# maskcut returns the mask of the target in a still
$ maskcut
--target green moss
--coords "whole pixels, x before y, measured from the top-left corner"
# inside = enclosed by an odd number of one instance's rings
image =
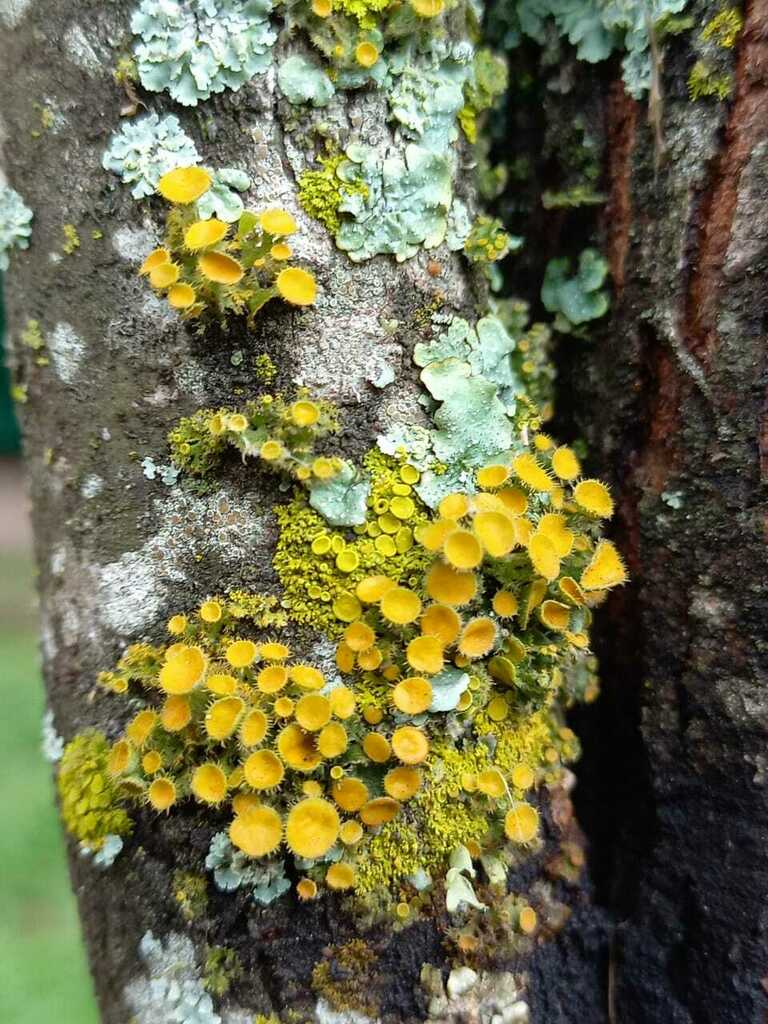
[[[137,64],[133,57],[123,56],[118,61],[113,73],[114,80],[117,84],[125,86],[130,83],[136,83],[139,79]]]
[[[733,86],[733,78],[729,72],[718,72],[713,69],[703,60],[699,60],[693,65],[688,78],[688,89],[691,100],[714,97],[721,101],[725,100],[730,96]]]
[[[277,377],[278,370],[271,358],[267,353],[262,353],[254,359],[253,363],[256,376],[259,381],[267,385],[271,385]]]
[[[344,182],[337,175],[337,169],[345,158],[342,153],[321,158],[322,170],[304,172],[298,180],[298,196],[300,204],[307,214],[322,223],[331,234],[336,234],[340,226],[339,207],[345,197],[357,193],[366,199],[368,195],[368,188],[363,182]]]
[[[378,979],[375,969],[377,955],[363,939],[355,939],[343,945],[330,948],[326,957],[314,967],[312,978],[315,993],[324,998],[335,1009],[340,1011],[349,1010],[361,1013],[369,1017],[376,1017],[379,1011],[377,997]]]
[[[330,528],[324,518],[311,508],[305,496],[298,492],[290,503],[275,508],[280,532],[273,563],[283,589],[283,604],[294,621],[309,624],[334,636],[339,635],[344,625],[334,614],[333,605],[340,596],[354,591],[355,584],[366,576],[382,572],[410,586],[417,586],[429,559],[428,553],[413,541],[413,530],[427,520],[425,507],[400,477],[401,462],[373,449],[364,459],[364,465],[371,478],[371,488],[367,502],[368,512],[364,526],[356,527],[351,535],[346,531]],[[409,497],[413,510],[407,518],[398,519],[390,511],[392,498]],[[395,489],[411,492],[398,495]]]
[[[706,41],[711,41],[724,48],[733,48],[744,26],[744,20],[741,11],[736,7],[727,7],[722,10],[706,23],[701,35],[702,39]]]
[[[376,15],[387,9],[393,0],[335,0],[334,9],[356,18],[361,26],[367,28],[373,27],[376,23]]]
[[[228,593],[230,613],[237,618],[247,618],[260,627],[266,629],[279,629],[285,627],[288,623],[288,614],[280,608],[278,598],[274,595],[235,590]]]
[[[235,951],[227,947],[209,947],[203,969],[203,985],[206,990],[218,997],[224,996],[229,990],[234,982],[241,978],[244,972],[241,960]]]
[[[44,341],[40,327],[39,321],[32,319],[28,319],[24,329],[21,333],[21,340],[23,345],[36,351],[44,347]]]
[[[64,243],[62,252],[66,255],[72,255],[80,246],[81,242],[75,225],[71,223],[63,224]]]
[[[127,835],[131,830],[131,822],[121,804],[119,790],[107,773],[108,742],[101,732],[93,731],[78,735],[65,748],[58,775],[58,787],[63,821],[68,831],[79,841],[93,850],[99,849],[108,835]]]
[[[227,409],[200,409],[189,417],[183,417],[171,431],[168,436],[173,463],[183,471],[197,477],[205,477],[218,466],[228,446],[227,438],[222,434],[214,435],[209,428],[209,424],[214,416],[227,416]]]
[[[206,911],[208,902],[207,889],[207,882],[204,876],[181,870],[176,870],[173,875],[172,884],[172,890],[173,896],[183,917],[190,922],[202,916]]]
[[[357,890],[361,895],[374,894],[390,891],[395,885],[404,883],[407,878],[426,866],[421,848],[421,835],[411,826],[401,821],[395,820],[384,825],[370,841],[357,859]]]

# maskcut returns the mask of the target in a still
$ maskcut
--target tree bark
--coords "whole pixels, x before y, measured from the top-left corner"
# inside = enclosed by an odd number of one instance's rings
[[[157,108],[174,111],[203,142],[203,158],[211,163],[244,166],[255,183],[248,197],[252,204],[282,204],[294,213],[302,226],[296,251],[317,273],[322,295],[315,308],[300,315],[273,303],[251,331],[234,337],[197,336],[148,293],[136,267],[161,236],[160,203],[139,205],[101,168],[101,156],[126,100],[111,78],[116,53],[128,43],[129,2],[35,0],[0,5],[9,28],[0,39],[4,156],[10,179],[36,213],[33,246],[15,262],[6,295],[15,357],[29,389],[23,416],[39,576],[45,680],[57,728],[65,739],[94,726],[114,739],[130,710],[95,689],[96,673],[113,665],[126,642],[160,639],[168,615],[231,587],[276,590],[271,558],[276,532],[272,508],[278,494],[266,478],[230,472],[212,496],[146,479],[138,464],[146,455],[163,462],[170,426],[197,408],[245,401],[258,393],[247,359],[266,351],[280,369],[275,387],[289,389],[298,382],[339,404],[345,424],[341,453],[353,458],[362,455],[391,411],[418,410],[419,382],[410,357],[420,334],[415,313],[440,294],[447,310],[467,315],[484,300],[483,291],[455,253],[423,253],[401,265],[382,257],[354,267],[334,246],[325,229],[304,215],[296,202],[296,175],[307,166],[309,130],[326,112],[295,112],[279,97],[272,73],[189,112],[160,97]],[[246,969],[221,1008],[233,1024],[257,1014],[282,1013],[285,1020],[315,1020],[312,969],[333,948],[363,934],[377,948],[376,983],[382,1021],[424,1020],[430,999],[418,980],[425,963],[449,973],[442,920],[428,920],[399,933],[381,925],[373,930],[341,910],[333,896],[303,907],[292,897],[259,909],[240,896],[209,888],[207,912],[191,926],[180,915],[171,880],[176,869],[200,872],[214,827],[184,808],[166,819],[139,812],[134,833],[110,872],[100,872],[71,845],[69,859],[104,1024],[125,1024],[127,989],[144,971],[137,949],[148,929],[161,939],[186,931],[200,956],[206,944],[234,949]],[[563,919],[528,957],[499,953],[495,969],[516,975],[535,1022],[604,1021],[606,928],[602,912],[591,909],[588,883],[551,883]],[[343,136],[371,140],[388,131],[382,97],[372,90],[344,97],[332,110]],[[545,875],[565,829],[575,842],[567,795],[560,793],[559,814],[547,811],[547,843],[514,884],[529,887]],[[40,321],[50,365],[36,366],[19,342],[20,332],[29,318]],[[382,394],[369,381],[384,361],[396,368],[397,386]],[[76,225],[81,246],[64,256],[64,224]],[[40,131],[40,106],[52,112],[54,122]],[[458,187],[473,201],[468,170]],[[237,349],[246,350],[246,364],[233,366]],[[398,322],[394,335],[381,330],[386,321]],[[298,634],[310,651],[313,638]]]
[[[695,33],[667,45],[663,129],[666,156],[656,170],[653,130],[643,106],[626,96],[619,81],[605,93],[604,113],[609,201],[602,224],[616,295],[609,322],[594,344],[568,354],[565,393],[574,389],[578,425],[589,440],[597,469],[611,480],[619,496],[616,538],[627,557],[633,583],[610,599],[599,629],[604,698],[582,723],[585,749],[578,810],[592,841],[599,899],[612,907],[619,923],[611,951],[614,1020],[709,1024],[766,1019],[765,745],[768,710],[765,694],[765,483],[766,347],[764,294],[768,249],[768,181],[762,164],[768,138],[768,6],[756,1],[745,7],[745,27],[735,48],[734,85],[729,101],[690,100],[685,86],[697,33],[714,10],[701,10]]]

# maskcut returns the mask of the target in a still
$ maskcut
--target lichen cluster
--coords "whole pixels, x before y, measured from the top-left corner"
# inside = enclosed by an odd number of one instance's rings
[[[198,205],[214,184],[211,174],[199,166],[175,167],[159,179],[156,190],[173,205],[167,217],[165,245],[150,252],[138,272],[147,277],[151,286],[165,295],[169,304],[186,318],[196,318],[205,313],[224,321],[228,315],[242,315],[252,318],[267,302],[276,297],[298,307],[315,304],[316,282],[312,273],[290,263],[293,253],[287,239],[297,231],[296,222],[287,211],[278,208],[243,212],[234,227],[215,216],[203,216]]]
[[[271,61],[271,48],[277,36],[269,21],[272,5],[269,0],[142,0],[131,19],[131,29],[136,38],[134,53],[138,74],[143,87],[152,92],[168,91],[173,99],[191,107],[226,89],[237,90],[254,76],[267,70]]]
[[[125,708],[124,730],[110,743],[96,731],[82,734],[65,747],[58,779],[65,822],[84,850],[117,852],[136,815],[148,820],[183,809],[204,832],[207,854],[173,872],[171,896],[183,920],[196,921],[209,914],[208,891],[238,892],[256,906],[341,892],[361,919],[403,927],[420,915],[455,915],[447,943],[464,957],[477,956],[480,944],[512,933],[516,941],[534,935],[545,900],[508,892],[508,874],[545,845],[549,825],[544,814],[579,748],[563,709],[597,695],[597,664],[589,648],[592,611],[627,576],[619,553],[601,532],[614,507],[607,486],[582,474],[579,448],[557,444],[542,428],[552,411],[551,329],[577,335],[607,310],[606,261],[586,249],[574,270],[566,259],[549,263],[540,297],[554,324],[530,323],[524,303],[493,297],[476,317],[454,315],[438,292],[412,319],[421,336],[412,357],[423,387],[421,423],[389,421],[359,465],[339,453],[337,409],[305,389],[200,410],[177,421],[169,433],[172,464],[162,478],[171,486],[211,487],[221,474],[279,474],[273,594],[210,594],[195,608],[178,608],[161,642],[131,644],[113,669],[98,675],[102,691]],[[506,60],[478,46],[480,5],[462,0],[286,0],[279,8],[283,33],[274,78],[285,123],[323,144],[297,167],[297,202],[356,263],[384,253],[402,262],[438,245],[462,254],[482,289],[500,290],[499,262],[522,245],[499,218],[477,211],[456,193],[460,169],[476,161],[492,196],[501,180],[480,137],[484,119],[508,84]],[[297,222],[283,207],[246,210],[240,197],[251,179],[237,168],[207,169],[176,117],[150,113],[113,135],[102,162],[143,199],[157,193],[170,203],[163,244],[147,256],[138,273],[206,338],[228,340],[235,318],[252,319],[273,297],[299,308],[315,304],[315,276],[292,261]],[[133,18],[135,71],[143,87],[193,106],[268,69],[279,28],[269,0],[141,0]],[[598,60],[624,45],[631,92],[646,88],[651,35],[640,5],[596,2],[574,9],[522,0],[506,9],[513,33],[543,37],[549,16],[585,59]],[[208,993],[225,994],[241,968],[233,951],[215,947],[182,991],[156,970],[134,1000],[137,1013],[217,1020]],[[373,972],[375,958],[364,942],[330,949],[314,973],[315,989],[331,1007],[377,1013],[375,993],[365,1006],[344,971]],[[387,131],[366,139],[337,136],[335,95],[357,89],[380,92]],[[568,880],[579,867],[579,850],[560,845],[552,876]],[[268,356],[248,354],[260,383],[269,387],[278,371]],[[650,24],[684,7],[685,0],[658,0]],[[142,948],[149,967],[164,951],[149,935]],[[450,978],[447,996],[435,982],[435,1017],[455,994]],[[552,199],[555,206],[595,200],[576,191]],[[709,33],[719,41],[734,29],[724,22]],[[142,464],[150,480],[158,468],[149,456]],[[247,358],[239,347],[229,358],[238,367]],[[439,278],[440,263],[429,260],[426,273]]]
[[[615,51],[624,51],[622,62],[624,84],[631,95],[639,99],[650,89],[652,74],[652,59],[650,31],[660,32],[670,19],[680,16],[689,0],[586,0],[576,3],[559,0],[517,0],[510,8],[509,42],[514,42],[524,33],[542,44],[546,42],[548,21],[552,21],[559,33],[575,46],[578,59],[593,63],[605,60]]]
[[[309,624],[335,638],[345,622],[343,608],[353,600],[355,586],[366,576],[384,572],[411,585],[416,583],[425,569],[427,557],[424,551],[414,540],[414,531],[426,522],[427,512],[414,490],[421,474],[412,466],[373,449],[364,459],[364,468],[370,481],[370,490],[364,505],[364,521],[355,527],[352,535],[332,529],[327,519],[314,510],[302,494],[296,494],[290,502],[275,508],[280,531],[274,558],[274,565],[283,589],[283,603],[294,621]]]
[[[419,908],[422,889],[443,878],[450,904],[476,900],[465,870],[450,865],[458,850],[472,858],[491,858],[505,870],[525,847],[538,842],[539,816],[533,792],[576,752],[574,737],[557,718],[556,703],[569,700],[569,679],[588,647],[592,607],[626,575],[614,545],[600,538],[600,522],[612,514],[612,500],[602,482],[583,478],[575,452],[540,433],[516,440],[508,457],[477,470],[471,491],[450,493],[432,515],[413,490],[420,473],[411,465],[373,452],[367,466],[373,481],[365,523],[349,536],[327,524],[316,530],[292,512],[281,523],[284,535],[298,528],[307,546],[307,573],[279,547],[276,556],[291,618],[301,619],[295,575],[306,589],[305,620],[338,638],[334,666],[298,659],[277,633],[266,637],[238,603],[210,597],[193,615],[176,615],[168,622],[168,645],[133,645],[113,672],[101,674],[102,686],[143,704],[111,749],[107,763],[111,785],[124,798],[166,813],[183,799],[230,811],[230,849],[255,860],[292,855],[302,876],[296,888],[300,899],[314,898],[322,886],[388,901],[402,917]],[[236,864],[223,846],[209,865],[264,893],[274,899],[290,884],[278,870],[278,890]],[[296,429],[296,404],[281,407],[278,421]],[[321,422],[320,408],[303,397],[313,423]],[[313,618],[312,600],[324,611]]]
[[[244,460],[250,457],[257,458],[263,466],[292,478],[309,490],[309,503],[335,526],[353,526],[363,521],[370,483],[350,462],[335,455],[318,454],[315,447],[338,429],[336,410],[330,403],[310,400],[306,389],[299,389],[293,401],[287,403],[281,396],[265,395],[247,405],[243,411],[226,410],[200,410],[191,417],[183,418],[169,435],[175,467],[202,478],[220,461],[229,447],[237,448]]]

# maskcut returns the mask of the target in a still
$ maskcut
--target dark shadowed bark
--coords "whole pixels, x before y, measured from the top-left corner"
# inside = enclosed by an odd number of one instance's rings
[[[611,599],[600,628],[601,665],[606,691],[599,708],[586,715],[581,815],[592,840],[599,896],[615,910],[618,926],[610,954],[615,1021],[690,1024],[764,1021],[766,1013],[766,741],[768,719],[765,630],[766,368],[765,288],[768,265],[768,5],[747,3],[746,24],[735,50],[734,90],[728,103],[689,100],[685,84],[694,57],[685,41],[669,45],[665,70],[664,157],[656,170],[654,139],[644,108],[626,96],[618,83],[607,91],[604,110],[609,203],[602,223],[616,292],[610,320],[595,344],[567,356],[569,379],[578,395],[578,423],[591,444],[596,468],[610,477],[619,497],[616,536],[629,562],[633,585]]]

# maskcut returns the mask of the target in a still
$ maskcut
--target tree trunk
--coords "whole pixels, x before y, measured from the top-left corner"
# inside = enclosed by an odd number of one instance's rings
[[[550,141],[579,114],[602,144],[608,206],[600,224],[615,286],[609,324],[560,345],[559,426],[588,438],[595,473],[608,473],[617,499],[616,537],[634,578],[596,617],[605,698],[594,708],[575,713],[586,745],[576,806],[591,841],[596,895],[580,868],[583,843],[563,780],[538,792],[545,841],[508,876],[511,891],[537,895],[540,924],[534,941],[524,940],[507,921],[482,936],[480,978],[465,991],[453,922],[443,909],[402,927],[329,894],[303,904],[291,893],[265,906],[213,886],[203,867],[212,836],[227,823],[184,802],[166,817],[142,809],[119,857],[106,872],[71,844],[69,859],[104,1024],[144,1023],[150,980],[168,979],[167,963],[196,991],[209,955],[229,949],[240,966],[211,1012],[177,1019],[237,1024],[273,1014],[288,1024],[531,1019],[532,1024],[759,1021],[768,1003],[762,982],[765,701],[760,692],[765,605],[762,593],[765,360],[761,293],[768,223],[762,165],[768,134],[766,4],[754,2],[737,43],[734,91],[729,102],[688,101],[686,83],[698,30],[665,46],[663,150],[641,104],[601,73],[574,72],[575,91],[546,93]],[[274,301],[258,313],[253,326],[195,332],[149,290],[136,268],[162,237],[162,203],[137,201],[102,168],[102,155],[130,100],[114,82],[112,69],[130,44],[131,2],[0,0],[0,53],[4,155],[10,181],[35,211],[33,246],[15,258],[7,294],[14,360],[27,390],[23,416],[38,564],[45,680],[57,730],[66,740],[94,727],[114,741],[136,708],[95,686],[129,642],[163,642],[167,618],[231,589],[280,593],[272,559],[279,530],[273,509],[285,497],[272,476],[228,462],[208,493],[183,478],[171,487],[162,481],[169,430],[197,409],[240,406],[262,394],[257,357],[267,354],[279,370],[273,388],[290,395],[298,384],[338,406],[344,426],[337,453],[357,464],[392,420],[424,424],[414,347],[431,339],[431,312],[474,318],[487,309],[487,284],[460,255],[444,247],[398,262],[382,255],[354,265],[297,202],[298,181],[328,136],[369,143],[392,139],[386,99],[376,88],[338,94],[329,108],[292,107],[278,88],[274,70],[188,109],[162,95],[140,94],[153,110],[177,113],[208,164],[240,166],[250,174],[249,207],[285,206],[297,219],[296,254],[319,279],[318,303],[301,313]],[[517,267],[516,291],[535,302],[543,268],[566,233],[590,235],[592,220],[534,213],[520,228],[529,243]],[[541,115],[509,99],[516,145],[529,147],[536,179],[513,194],[551,185],[552,166],[540,159]],[[456,191],[476,210],[471,147],[460,142]],[[308,658],[326,656],[327,641],[294,625],[290,644]],[[352,973],[354,998],[344,1009],[330,1002]],[[277,44],[278,55],[310,52],[296,35]],[[21,341],[30,320],[40,323],[42,349]],[[523,59],[545,78],[548,62],[526,48]],[[196,911],[194,881],[207,876]]]
[[[734,86],[728,102],[689,98],[686,87],[701,27],[716,10],[701,11],[692,36],[669,43],[665,60],[663,138],[665,157],[656,170],[654,133],[644,110],[615,83],[604,101],[609,199],[603,226],[615,289],[612,316],[594,345],[568,354],[568,382],[578,394],[577,417],[599,468],[614,484],[618,498],[617,540],[628,561],[633,585],[610,599],[598,630],[604,697],[581,729],[586,751],[577,810],[593,842],[598,895],[615,910],[619,925],[612,949],[615,1020],[706,1023],[765,1020],[765,738],[765,469],[766,343],[764,300],[768,228],[768,184],[762,164],[768,132],[768,6],[758,1],[745,6],[745,27],[734,49]]]
[[[420,386],[410,353],[424,336],[418,313],[436,301],[452,313],[468,315],[485,302],[485,284],[446,248],[399,263],[381,257],[353,266],[322,226],[304,215],[296,202],[296,176],[311,163],[311,130],[328,116],[326,112],[291,108],[276,89],[274,71],[190,111],[149,95],[143,98],[163,113],[173,108],[189,131],[204,139],[202,157],[213,165],[236,163],[252,176],[251,205],[286,205],[302,225],[296,253],[316,271],[321,291],[316,307],[299,315],[274,302],[258,316],[254,330],[199,336],[150,294],[136,267],[162,236],[160,202],[139,204],[100,165],[110,134],[118,128],[126,97],[112,79],[116,57],[128,43],[129,2],[36,0],[0,6],[7,28],[0,43],[5,150],[9,178],[35,212],[33,245],[16,259],[7,293],[14,357],[28,390],[23,419],[39,575],[44,673],[57,731],[66,739],[95,727],[114,740],[131,710],[95,688],[97,673],[112,666],[127,642],[162,639],[167,617],[228,589],[276,590],[271,560],[276,534],[272,507],[280,495],[268,477],[230,468],[212,494],[147,478],[139,465],[146,457],[164,463],[169,428],[196,409],[244,402],[259,394],[252,360],[266,352],[280,369],[274,387],[290,391],[297,382],[338,405],[345,423],[341,454],[358,460],[391,416],[418,419]],[[489,945],[482,951],[488,972],[470,996],[443,998],[441,981],[422,982],[423,966],[434,965],[446,980],[452,965],[443,942],[448,921],[430,916],[403,931],[381,923],[372,927],[330,895],[303,906],[291,895],[264,908],[208,885],[206,909],[189,923],[177,872],[201,874],[214,827],[186,808],[166,818],[141,810],[123,852],[107,872],[70,846],[70,864],[102,1017],[106,1024],[123,1024],[141,1003],[154,967],[175,961],[179,979],[199,978],[207,947],[233,949],[243,969],[218,1010],[231,1024],[274,1013],[286,1020],[359,1020],[351,1012],[335,1015],[313,990],[313,970],[326,961],[335,971],[334,950],[362,936],[375,950],[375,972],[355,978],[360,1005],[372,1005],[382,1021],[453,1020],[484,1005],[539,1021],[603,1020],[603,918],[590,910],[586,882],[550,881],[546,870],[565,835],[572,851],[579,842],[564,790],[545,795],[548,841],[520,872],[516,885],[529,891],[541,879],[551,894],[547,938],[517,952]],[[389,133],[383,97],[375,90],[344,95],[333,108],[334,128],[346,139],[373,141]],[[20,341],[28,321],[38,321],[45,346],[35,359]],[[394,369],[397,384],[384,392],[371,385],[385,365]],[[310,655],[317,640],[298,630],[293,640]],[[468,169],[457,187],[474,204]],[[141,947],[140,940],[150,931],[162,945]]]

